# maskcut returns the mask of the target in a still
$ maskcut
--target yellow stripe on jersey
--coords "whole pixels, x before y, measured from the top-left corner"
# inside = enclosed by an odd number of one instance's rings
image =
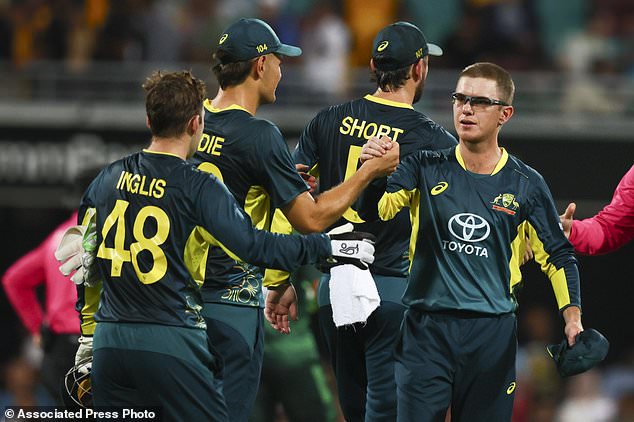
[[[243,262],[245,261],[231,251],[223,244],[219,241],[210,233],[203,228],[198,225],[195,230],[197,230],[202,239],[210,246],[220,247],[228,256],[237,261]],[[188,267],[189,270],[189,264]]]
[[[412,230],[410,238],[409,250],[410,270],[413,261],[419,228],[419,213],[420,193],[418,189],[408,190],[410,191],[402,190],[391,193],[385,193],[380,200],[378,204],[378,210],[379,218],[384,221],[394,218],[399,211],[405,207],[410,207],[410,218],[412,226]]]
[[[270,231],[274,233],[289,234],[293,233],[293,227],[280,209],[276,209],[272,220]],[[268,287],[275,287],[283,284],[290,278],[290,273],[280,270],[270,269],[266,269],[264,275],[263,282],[263,286]]]
[[[253,225],[260,230],[267,230],[270,228],[271,220],[271,208],[269,195],[263,187],[259,186],[251,186],[248,191],[245,197],[244,210],[251,218]]]
[[[508,160],[508,152],[503,148],[501,148],[502,154],[502,155],[496,166],[491,174],[491,175],[495,175],[497,173],[502,170],[502,169],[506,164]]]
[[[509,263],[510,274],[509,287],[509,291],[512,293],[515,286],[521,282],[522,278],[521,267],[527,247],[526,242],[528,234],[527,233],[527,222],[523,221],[517,228],[517,235],[510,244],[511,252],[511,257]]]
[[[508,161],[508,153],[505,148],[501,148],[502,155],[496,166],[490,175],[492,176],[499,172],[505,166]],[[463,158],[460,151],[460,145],[458,145],[455,150],[456,159],[463,169],[467,170],[467,168]]]
[[[411,104],[400,102],[385,99],[369,94],[368,94],[363,98],[369,101],[394,107],[404,108],[411,109],[413,110],[413,106]]]
[[[378,204],[378,210],[379,218],[384,221],[392,219],[403,207],[409,207],[418,189],[414,189],[409,191],[403,190],[391,193],[384,193]]]
[[[570,304],[570,300],[567,281],[564,268],[557,269],[553,264],[547,262],[549,255],[545,250],[543,243],[538,237],[536,231],[532,225],[527,222],[527,231],[529,236],[530,244],[534,254],[535,261],[539,263],[543,272],[546,274],[551,282],[555,296],[560,310]]]
[[[184,252],[184,262],[190,274],[199,287],[203,285],[206,273],[206,265],[210,243],[206,239],[206,230],[199,226],[197,226],[191,233],[186,242]]]
[[[410,262],[408,270],[411,271],[411,267],[413,262],[417,239],[419,233],[420,217],[419,213],[420,209],[420,191],[417,189],[415,189],[410,202],[410,218],[412,226],[412,229],[410,237],[409,252],[409,260]]]
[[[204,108],[208,111],[212,113],[216,113],[229,110],[241,110],[251,114],[249,111],[242,107],[236,104],[233,104],[225,108],[217,108],[213,107],[211,100],[207,99],[204,102]]]
[[[81,290],[83,293],[83,305],[80,312],[80,328],[82,335],[92,336],[95,330],[96,322],[93,317],[99,307],[102,284],[100,280],[91,287],[84,286]],[[88,208],[82,218],[82,225],[87,226],[92,218],[93,224],[96,219],[96,208]]]
[[[94,315],[98,309],[100,301],[100,297],[102,286],[101,280],[90,287],[84,286],[83,292],[84,298],[84,303],[80,313],[81,325],[80,327],[82,335],[86,335],[93,336],[96,326],[96,322],[94,319]]]
[[[204,228],[197,226],[188,239],[186,243],[184,260],[188,269],[198,284],[201,285],[204,280],[208,250],[210,246],[220,247],[229,257],[237,261],[244,262],[244,260],[231,251]],[[270,227],[270,199],[268,193],[260,186],[252,186],[249,190],[245,199],[244,210],[251,218],[253,224],[256,228],[267,231]]]

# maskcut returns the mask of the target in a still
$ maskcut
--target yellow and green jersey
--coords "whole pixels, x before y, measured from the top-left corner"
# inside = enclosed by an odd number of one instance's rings
[[[270,230],[274,210],[285,206],[299,195],[308,190],[306,184],[298,174],[287,146],[278,128],[272,122],[254,117],[246,110],[236,105],[223,109],[214,109],[208,99],[205,103],[205,128],[196,153],[190,161],[199,169],[213,174],[223,182],[252,220],[256,227],[263,230]],[[262,293],[262,271],[257,267],[237,261],[221,248],[212,246],[209,251],[206,262],[205,281],[202,291],[204,301],[247,306],[263,306]]]
[[[215,177],[199,170],[175,155],[146,151],[126,157],[106,167],[91,184],[82,200],[79,217],[80,223],[89,209],[96,209],[97,247],[96,265],[103,282],[99,307],[94,317],[96,321],[121,322],[142,322],[167,325],[204,328],[204,321],[200,313],[202,302],[200,287],[204,283],[209,247],[224,248],[236,261],[289,270],[294,269],[305,263],[314,263],[330,255],[331,247],[327,235],[283,236],[255,229],[250,219],[224,185]],[[99,288],[81,288],[78,307],[82,315],[82,332],[89,335],[95,327],[91,317],[99,300]]]
[[[530,237],[536,260],[551,281],[558,305],[561,310],[571,305],[580,306],[579,274],[573,248],[564,236],[552,196],[541,174],[502,149],[502,157],[491,175],[475,174],[467,170],[457,147],[435,152],[418,152],[406,158],[389,178],[386,190],[379,202],[378,211],[380,219],[389,220],[405,207],[409,207],[412,224],[410,247],[411,264],[409,284],[404,296],[404,304],[426,311],[464,310],[490,314],[501,314],[515,311],[517,305],[514,291],[521,281],[520,269],[526,237]]]
[[[359,165],[359,157],[363,144],[373,136],[387,135],[400,144],[401,159],[419,150],[436,150],[450,147],[456,144],[455,138],[444,129],[408,104],[386,100],[372,95],[366,95],[365,97],[322,110],[308,125],[302,134],[293,156],[296,164],[305,164],[318,171],[320,190],[325,191],[337,186],[355,173]],[[406,276],[409,262],[407,253],[410,228],[407,212],[398,213],[393,219],[387,222],[378,221],[366,222],[359,214],[364,214],[365,210],[360,209],[361,204],[357,203],[347,210],[335,226],[350,222],[354,224],[356,230],[373,233],[377,238],[375,260],[370,268],[373,273],[391,276]],[[384,188],[386,178],[373,182],[373,186]],[[368,204],[369,207],[376,208],[376,204]]]

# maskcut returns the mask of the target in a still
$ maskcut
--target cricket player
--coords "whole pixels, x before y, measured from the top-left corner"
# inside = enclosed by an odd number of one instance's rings
[[[259,19],[240,19],[228,27],[219,38],[213,70],[220,86],[217,97],[205,101],[205,129],[192,161],[200,170],[212,173],[225,184],[258,228],[270,230],[275,209],[280,209],[295,228],[304,233],[323,231],[340,217],[372,179],[393,171],[398,161],[397,153],[378,165],[364,167],[346,183],[320,195],[316,200],[309,194],[307,185],[297,172],[288,148],[278,128],[268,121],[255,116],[260,105],[274,102],[276,89],[281,77],[281,63],[285,56],[298,56],[302,49],[282,43],[269,25]],[[251,411],[259,385],[263,355],[263,320],[262,272],[259,267],[239,262],[217,245],[211,247],[206,257],[206,273],[202,293],[205,304],[202,313],[206,320],[209,337],[224,361],[224,388],[231,421],[246,421]],[[269,298],[281,298],[295,294],[286,277],[271,279]]]
[[[551,281],[559,309],[565,322],[565,335],[570,346],[583,328],[581,322],[579,276],[573,249],[563,233],[551,194],[542,176],[498,145],[498,133],[513,115],[514,84],[508,72],[492,63],[477,63],[462,70],[452,97],[454,122],[459,138],[459,146],[435,152],[418,152],[407,157],[388,181],[387,187],[379,202],[377,211],[382,220],[391,220],[403,207],[409,207],[413,230],[410,246],[411,263],[409,281],[403,300],[408,307],[396,351],[396,374],[398,402],[398,421],[444,421],[447,408],[451,404],[452,421],[510,421],[517,382],[515,377],[517,289],[521,281],[520,269],[527,230],[536,260]],[[361,155],[362,162],[390,148],[389,140],[373,138],[365,145]]]
[[[293,154],[295,163],[307,165],[319,174],[320,188],[327,190],[338,185],[355,174],[362,145],[373,136],[387,135],[400,144],[400,153],[402,158],[420,150],[448,148],[456,144],[455,138],[425,115],[415,110],[413,106],[421,97],[429,68],[429,55],[442,55],[442,50],[434,44],[428,44],[421,30],[408,22],[397,22],[382,29],[374,39],[370,69],[377,88],[375,92],[358,99],[322,110],[306,127]],[[329,274],[322,277],[319,287],[319,319],[336,377],[339,398],[345,418],[349,421],[393,421],[396,417],[396,386],[394,376],[394,348],[405,309],[401,299],[407,285],[408,265],[408,247],[411,229],[408,212],[403,211],[388,221],[367,222],[358,214],[364,212],[355,205],[347,209],[336,225],[351,222],[360,230],[372,233],[377,237],[375,261],[370,268],[381,299],[381,305],[369,318],[367,323],[337,328],[333,321],[329,292]],[[374,182],[385,186],[385,178]],[[377,208],[375,203],[368,207]]]
[[[161,406],[163,420],[210,421],[230,421],[222,389],[221,358],[215,355],[213,342],[208,340],[199,289],[205,279],[206,255],[210,244],[223,247],[234,259],[289,270],[336,255],[351,257],[345,247],[354,247],[357,256],[370,263],[373,247],[367,242],[340,235],[343,240],[330,240],[327,235],[283,236],[259,231],[218,178],[196,169],[184,160],[195,152],[203,131],[205,84],[187,72],[162,73],[156,72],[143,84],[146,91],[147,125],[153,135],[148,148],[117,161],[105,168],[90,185],[82,200],[78,217],[85,223],[94,212],[96,224],[96,260],[91,270],[99,275],[103,285],[81,286],[79,306],[81,311],[83,340],[78,351],[78,358],[94,351],[91,377],[95,406]],[[87,340],[93,330],[94,340]]]

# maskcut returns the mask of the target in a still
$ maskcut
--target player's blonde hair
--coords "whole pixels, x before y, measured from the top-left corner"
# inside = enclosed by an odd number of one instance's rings
[[[462,70],[458,78],[466,77],[479,78],[483,78],[495,81],[499,90],[500,100],[505,102],[510,105],[512,104],[514,98],[515,88],[514,83],[509,72],[494,63],[486,62],[479,62],[468,66]]]

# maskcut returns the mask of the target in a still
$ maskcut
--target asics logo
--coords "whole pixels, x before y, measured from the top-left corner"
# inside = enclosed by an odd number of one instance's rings
[[[435,196],[438,195],[443,192],[448,188],[448,183],[446,182],[440,182],[430,190],[431,195]]]
[[[511,382],[509,386],[506,391],[507,395],[509,395],[513,393],[515,391],[516,387],[516,382]]]
[[[490,233],[490,227],[488,222],[480,216],[470,213],[462,213],[452,216],[448,223],[448,229],[453,236],[465,242],[479,242],[487,239]]]
[[[377,51],[380,52],[386,49],[389,43],[389,41],[384,41],[380,43],[377,48]]]
[[[349,247],[347,243],[342,243],[340,247],[339,252],[343,254],[352,256],[359,253],[359,246],[358,244],[350,245]]]
[[[228,37],[228,34],[224,33],[226,34],[223,34],[219,40],[219,44],[223,44]]]

